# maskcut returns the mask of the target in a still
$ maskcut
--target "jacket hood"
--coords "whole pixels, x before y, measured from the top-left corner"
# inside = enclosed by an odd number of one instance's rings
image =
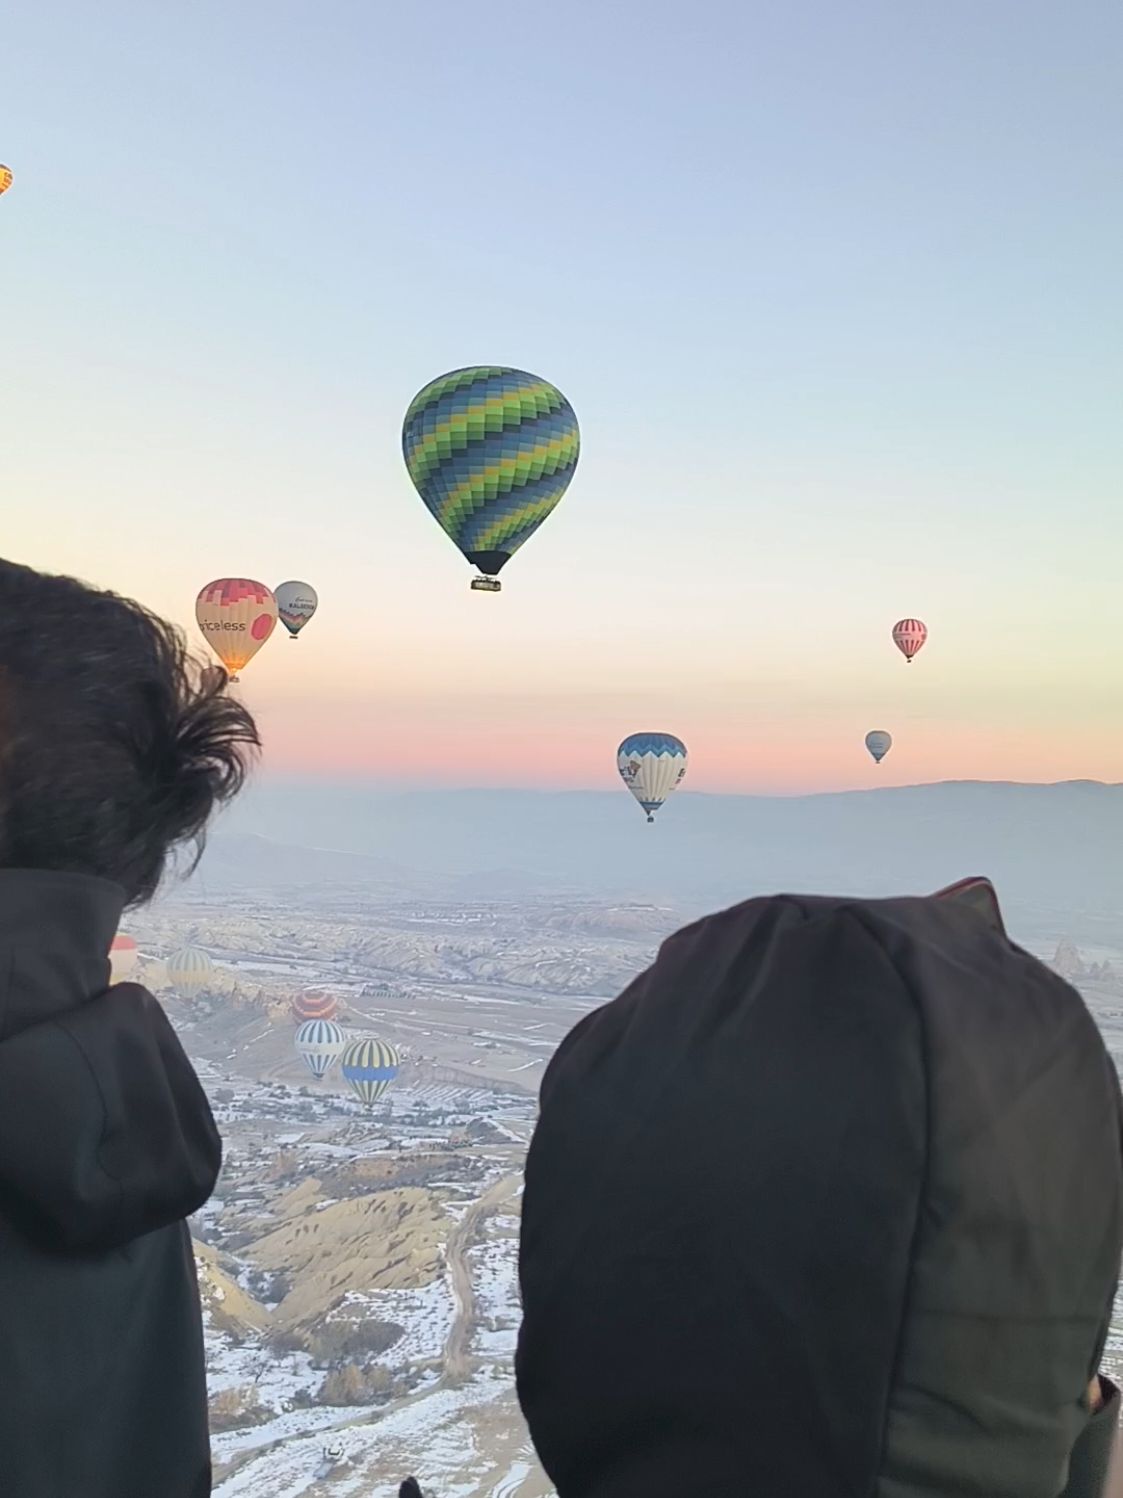
[[[1078,993],[959,902],[927,899],[874,901],[784,896],[751,901],[678,932],[622,996],[582,1020],[548,1066],[526,1172],[520,1262],[524,1317],[516,1363],[519,1394],[538,1451],[562,1498],[680,1498],[683,1493],[790,1495],[794,1498],[1056,1498],[1065,1486],[1069,1455],[1086,1419],[1081,1400],[1104,1346],[1123,1244],[1123,1178],[1118,1081],[1096,1027]]]
[[[203,1090],[160,1004],[144,988],[128,983],[109,988],[109,948],[124,906],[125,892],[112,883],[79,875],[0,869],[0,1210],[44,1244],[67,1250],[106,1250],[190,1215],[210,1196],[221,1162],[221,1143]]]

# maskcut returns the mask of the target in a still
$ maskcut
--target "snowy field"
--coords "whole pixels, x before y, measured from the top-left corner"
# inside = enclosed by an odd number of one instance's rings
[[[521,1313],[518,1292],[517,1272],[518,1240],[514,1237],[492,1239],[471,1249],[467,1255],[476,1299],[478,1325],[473,1347],[480,1356],[500,1360],[509,1368],[513,1359]]]
[[[542,1478],[524,1437],[500,1467],[482,1451],[476,1424],[481,1415],[505,1420],[503,1405],[511,1399],[509,1379],[483,1375],[465,1390],[438,1390],[406,1405],[332,1434],[344,1447],[344,1460],[323,1478],[325,1432],[289,1440],[215,1487],[215,1498],[295,1498],[330,1493],[333,1498],[396,1498],[400,1478],[414,1471],[437,1498],[548,1498],[553,1490]]]

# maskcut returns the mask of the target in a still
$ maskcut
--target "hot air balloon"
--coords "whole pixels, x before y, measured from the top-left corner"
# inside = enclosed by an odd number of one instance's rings
[[[296,1050],[316,1078],[322,1078],[344,1051],[346,1044],[344,1033],[338,1025],[329,1020],[315,1019],[302,1024],[295,1033],[294,1044]]]
[[[341,1066],[342,1073],[360,1100],[370,1106],[384,1093],[399,1072],[399,1057],[395,1048],[387,1043],[369,1039],[360,1039],[351,1042],[343,1052]]]
[[[311,1020],[334,1020],[338,1011],[338,1001],[335,996],[318,991],[308,991],[298,996],[292,1003],[291,1008],[293,1017],[299,1025]]]
[[[407,411],[402,432],[403,455],[411,478],[429,512],[481,575],[472,579],[472,589],[499,592],[498,573],[519,547],[536,531],[562,498],[575,471],[581,440],[573,407],[551,383],[522,371],[498,365],[458,369],[428,384],[415,397]]]
[[[139,950],[135,939],[130,936],[119,933],[114,937],[109,954],[111,974],[110,981],[114,984],[124,981],[136,972],[139,965]]]
[[[876,763],[880,763],[892,745],[892,737],[887,731],[870,731],[866,736],[865,744]]]
[[[909,663],[924,645],[928,634],[927,628],[923,622],[914,618],[908,618],[898,621],[894,626],[892,632],[893,641]]]
[[[617,755],[617,764],[620,775],[645,812],[649,823],[654,822],[654,814],[685,776],[687,765],[687,749],[677,737],[664,733],[640,733],[629,736],[620,744]]]
[[[207,986],[214,972],[214,965],[207,951],[197,947],[187,946],[175,952],[167,959],[166,970],[169,982],[181,998],[190,998]]]
[[[274,591],[280,621],[294,640],[316,611],[318,604],[317,594],[310,585],[297,581],[288,581],[278,586]]]
[[[12,184],[13,179],[13,175],[10,169],[6,166],[0,164],[0,194],[5,193]]]
[[[257,652],[273,632],[278,616],[277,603],[271,591],[259,582],[242,578],[223,578],[210,583],[201,590],[196,601],[196,619],[204,637],[234,681],[238,680],[237,674]]]

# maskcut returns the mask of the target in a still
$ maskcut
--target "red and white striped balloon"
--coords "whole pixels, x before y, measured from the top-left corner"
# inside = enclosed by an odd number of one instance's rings
[[[894,625],[892,632],[893,642],[906,658],[906,662],[911,663],[912,659],[925,644],[928,634],[927,628],[923,622],[914,618],[907,618],[899,621]]]

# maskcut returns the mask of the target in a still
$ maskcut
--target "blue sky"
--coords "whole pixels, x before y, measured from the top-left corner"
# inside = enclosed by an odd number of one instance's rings
[[[307,576],[325,601],[297,656],[271,643],[246,677],[286,767],[321,764],[301,727],[311,706],[357,743],[388,713],[399,715],[399,771],[437,727],[468,780],[514,763],[486,731],[498,702],[527,745],[577,724],[574,781],[594,784],[596,746],[637,727],[688,728],[706,751],[691,769],[702,784],[756,788],[865,783],[864,729],[905,725],[883,779],[971,773],[1119,778],[1120,472],[1123,13],[1115,3],[878,3],[505,5],[305,3],[80,6],[43,1],[7,18],[0,68],[0,156],[17,175],[0,207],[6,455],[0,464],[7,555],[131,591],[188,624],[196,589],[215,575]],[[585,447],[564,504],[507,571],[501,601],[469,596],[466,567],[412,495],[397,446],[401,416],[416,388],[445,369],[495,359],[551,378],[577,407]],[[916,612],[932,627],[922,700],[885,640],[893,619]],[[783,772],[792,732],[814,741],[794,780]]]

